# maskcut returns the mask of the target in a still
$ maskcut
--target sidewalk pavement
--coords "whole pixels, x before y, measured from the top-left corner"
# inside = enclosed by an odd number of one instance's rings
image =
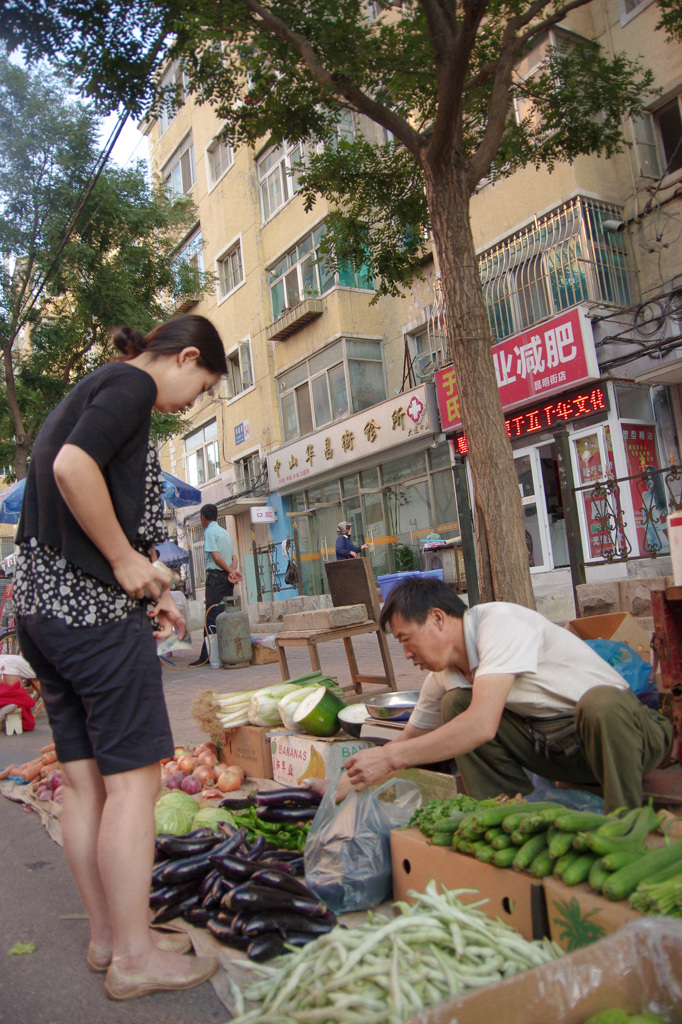
[[[230,1017],[209,982],[185,992],[153,994],[130,1002],[112,1002],[103,994],[102,975],[89,973],[85,961],[88,938],[87,919],[61,847],[51,840],[34,811],[0,796],[0,1017],[0,1024],[169,1024],[169,1020],[184,1024],[224,1024]],[[256,688],[281,681],[278,663],[232,670],[186,667],[199,655],[199,636],[192,652],[177,659],[178,670],[164,668],[164,686],[175,742],[194,745],[207,738],[191,713],[196,695],[209,688],[223,693]],[[29,760],[52,739],[44,710],[39,712],[34,731],[10,736],[0,731],[0,767]],[[320,646],[321,669],[347,686],[350,678],[343,644],[340,640]],[[353,638],[359,669],[376,675],[382,670],[378,644],[373,634]],[[398,644],[389,637],[398,689],[418,689],[424,676],[404,660]],[[306,649],[293,649],[287,652],[292,677],[311,671]],[[33,954],[8,955],[18,940],[37,943]],[[379,692],[382,687],[367,687],[364,693]]]

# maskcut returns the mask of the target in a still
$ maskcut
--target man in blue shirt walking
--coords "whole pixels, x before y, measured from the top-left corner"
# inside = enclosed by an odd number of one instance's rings
[[[207,504],[200,509],[202,526],[204,530],[205,588],[205,601],[206,615],[203,644],[199,658],[189,666],[195,667],[205,664],[208,660],[208,651],[206,636],[215,625],[218,614],[221,610],[220,605],[224,598],[232,596],[234,587],[243,577],[238,570],[238,562],[230,534],[217,523],[218,513],[217,505]]]

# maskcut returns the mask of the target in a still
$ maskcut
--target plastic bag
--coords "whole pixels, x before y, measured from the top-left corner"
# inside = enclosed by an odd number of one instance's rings
[[[625,679],[635,694],[644,694],[649,690],[651,682],[651,666],[642,657],[623,642],[603,639],[589,639],[584,641]]]
[[[207,638],[209,646],[209,661],[211,669],[217,669],[221,668],[221,663],[216,628],[212,625],[209,629],[209,634]]]
[[[288,585],[294,587],[298,586],[299,582],[299,578],[297,566],[293,560],[289,559],[286,571],[285,570],[284,582]]]
[[[337,807],[336,794],[343,769],[339,768],[333,776],[314,819],[305,844],[304,857],[306,884],[335,914],[372,908],[389,898],[392,892],[392,871],[389,836],[392,829],[407,823],[421,802],[421,791],[415,782],[392,778],[374,790],[352,791]]]

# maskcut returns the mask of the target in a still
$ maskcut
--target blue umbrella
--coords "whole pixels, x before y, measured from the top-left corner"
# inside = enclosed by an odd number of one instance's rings
[[[159,556],[159,560],[168,565],[190,560],[188,551],[180,547],[174,541],[168,540],[156,545],[155,545]]]
[[[162,495],[165,506],[169,508],[179,508],[185,506],[199,504],[202,499],[201,491],[184,481],[168,473],[163,471],[164,482]],[[23,498],[25,483],[25,478],[12,485],[0,495],[0,523],[17,524],[19,520]]]

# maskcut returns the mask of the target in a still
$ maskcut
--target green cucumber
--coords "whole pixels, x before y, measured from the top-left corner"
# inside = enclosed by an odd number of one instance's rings
[[[573,834],[569,832],[563,832],[557,831],[555,835],[548,839],[548,847],[550,852],[553,857],[558,858],[562,856],[571,850],[573,842]]]
[[[657,849],[650,850],[634,863],[626,866],[613,873],[603,887],[603,892],[610,900],[619,900],[626,899],[639,883],[646,880],[657,872],[678,863],[682,870],[682,838],[667,846]]]
[[[488,844],[484,844],[476,849],[475,854],[476,859],[484,863],[491,863],[496,852],[494,848]]]
[[[292,716],[294,723],[313,735],[324,737],[335,736],[340,731],[339,713],[346,705],[342,700],[324,686],[320,686],[305,698],[295,709]]]
[[[434,832],[430,840],[430,845],[439,846],[452,847],[454,832],[440,832]]]
[[[555,859],[551,857],[548,848],[544,848],[533,860],[530,865],[528,870],[534,877],[539,878],[547,877],[552,874],[555,862]]]
[[[590,887],[597,892],[601,892],[604,884],[611,873],[608,869],[603,866],[603,861],[597,857],[590,868],[587,880]]]
[[[600,861],[601,865],[609,872],[614,872],[635,862],[647,852],[645,846],[635,850],[622,850],[610,853],[602,857]]]
[[[591,868],[595,860],[595,855],[591,853],[587,853],[581,855],[564,869],[560,876],[564,884],[571,886],[579,884],[587,880]]]
[[[572,849],[570,849],[556,860],[554,868],[554,874],[562,875],[562,873],[566,868],[580,857],[579,851]]]
[[[497,836],[491,840],[491,845],[494,849],[499,851],[513,846],[510,836],[504,833],[500,836]]]
[[[532,836],[518,849],[512,864],[513,870],[524,870],[528,868],[537,855],[543,851],[546,847],[546,837],[545,833],[539,833]]]
[[[492,862],[496,867],[503,868],[508,868],[512,866],[515,857],[518,851],[516,847],[509,845],[508,847],[496,850],[492,860]]]

